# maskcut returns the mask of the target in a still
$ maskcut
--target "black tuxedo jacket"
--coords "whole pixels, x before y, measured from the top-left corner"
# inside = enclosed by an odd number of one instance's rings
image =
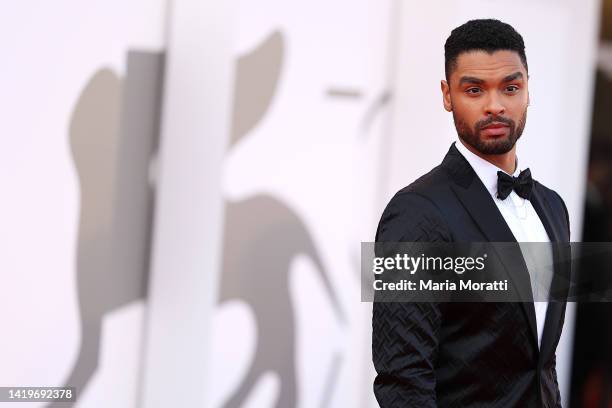
[[[549,303],[540,348],[538,342],[534,302],[510,303],[391,303],[373,302],[372,345],[373,361],[377,374],[374,383],[374,392],[381,408],[436,407],[562,407],[557,379],[555,351],[562,331],[566,303],[563,298]],[[440,165],[394,195],[383,212],[376,234],[376,242],[517,242],[487,190],[470,165],[453,144]],[[570,235],[568,214],[564,202],[557,193],[535,181],[531,201],[552,242],[568,242]],[[510,273],[528,279],[528,271],[517,244],[517,254],[501,261]]]

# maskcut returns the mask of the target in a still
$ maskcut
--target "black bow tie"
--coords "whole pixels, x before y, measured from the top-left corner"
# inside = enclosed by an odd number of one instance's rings
[[[521,171],[518,177],[511,176],[502,171],[497,172],[498,177],[497,190],[497,197],[503,200],[507,198],[513,190],[521,197],[530,200],[533,184],[530,169],[528,168],[522,171]]]

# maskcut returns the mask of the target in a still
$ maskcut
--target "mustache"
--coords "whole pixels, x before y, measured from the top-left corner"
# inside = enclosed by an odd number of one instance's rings
[[[499,123],[503,123],[507,125],[512,128],[514,128],[515,124],[515,122],[511,119],[501,116],[493,116],[486,119],[478,121],[475,125],[476,129],[480,130],[485,127],[495,122]]]

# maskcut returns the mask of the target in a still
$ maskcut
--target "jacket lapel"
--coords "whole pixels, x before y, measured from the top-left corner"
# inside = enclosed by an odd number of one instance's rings
[[[489,242],[517,242],[515,238],[489,193],[470,165],[453,144],[442,163],[448,170],[454,182],[451,187],[470,216]],[[512,276],[511,282],[522,299],[533,299],[531,289],[529,274],[519,246],[508,245],[506,246],[496,246],[496,251],[509,276]],[[530,327],[534,348],[538,351],[538,341],[535,309],[532,300],[520,303]]]

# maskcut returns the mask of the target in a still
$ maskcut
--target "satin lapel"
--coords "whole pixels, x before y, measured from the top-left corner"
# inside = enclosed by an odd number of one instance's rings
[[[455,183],[451,187],[473,220],[478,226],[489,242],[516,242],[515,238],[489,193],[470,165],[453,144],[443,163],[448,170]],[[512,277],[511,282],[522,299],[533,299],[530,282],[529,273],[520,249],[518,245],[506,245],[494,247],[508,275]],[[535,309],[532,301],[520,302],[530,327],[534,348],[538,349],[538,341]]]
[[[551,285],[551,292],[556,292],[566,278],[565,271],[559,270],[565,265],[559,261],[558,244],[553,244],[564,241],[561,230],[561,227],[554,217],[549,203],[543,192],[540,188],[534,187],[531,200],[532,205],[542,222],[551,242],[552,241],[554,269],[553,279]],[[556,341],[556,337],[565,307],[565,301],[554,301],[550,300],[548,306],[545,321],[541,344],[540,363],[547,361],[554,348]]]

